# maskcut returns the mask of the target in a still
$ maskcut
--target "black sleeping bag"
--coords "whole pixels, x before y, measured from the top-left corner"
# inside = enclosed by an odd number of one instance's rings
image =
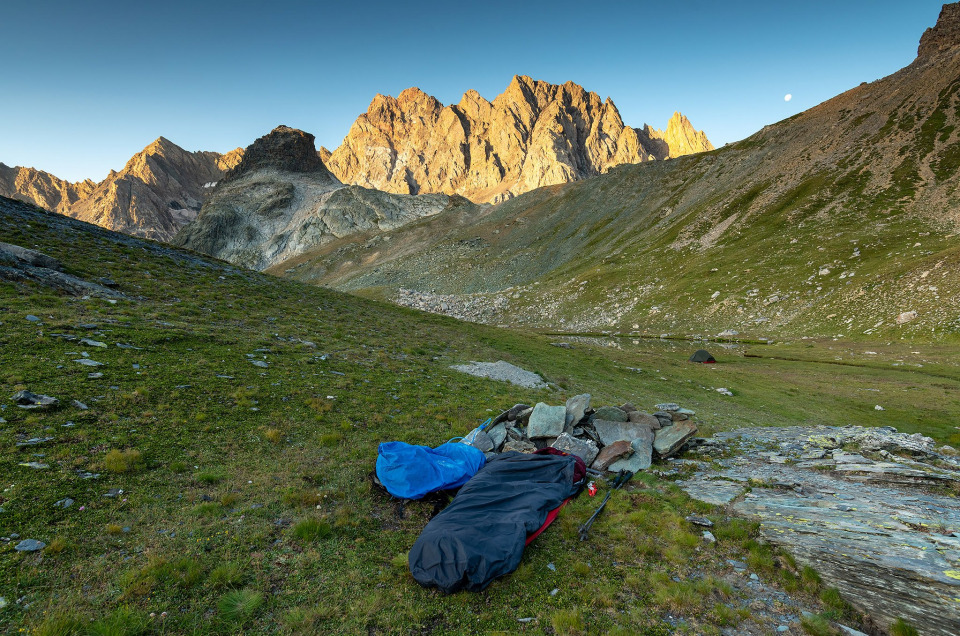
[[[580,485],[574,483],[576,460],[571,456],[525,454],[511,451],[502,454],[491,460],[463,486],[450,505],[428,523],[409,553],[409,564],[412,575],[420,584],[429,587],[434,586],[447,593],[452,593],[464,588],[473,591],[482,591],[494,579],[515,570],[520,563],[527,536],[540,528],[550,512],[576,493]]]

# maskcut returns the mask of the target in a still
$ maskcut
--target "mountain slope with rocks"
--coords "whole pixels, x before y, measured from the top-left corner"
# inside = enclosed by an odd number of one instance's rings
[[[321,148],[321,155],[332,172],[343,182],[400,194],[457,193],[474,202],[499,202],[536,188],[573,181],[604,173],[616,165],[664,159],[714,149],[704,133],[695,130],[687,118],[676,112],[664,130],[626,127],[612,99],[604,99],[572,82],[556,85],[516,75],[504,92],[489,102],[472,89],[464,94],[459,104],[445,106],[416,87],[405,90],[397,97],[376,95],[366,113],[359,116],[341,145],[333,151]]]
[[[866,83],[725,148],[668,161],[619,166],[596,178],[538,189],[482,212],[470,226],[450,222],[433,230],[412,226],[371,243],[367,237],[340,241],[277,266],[275,272],[343,289],[364,290],[395,301],[412,297],[414,306],[432,307],[434,294],[459,299],[485,321],[557,330],[647,333],[838,336],[864,337],[879,333],[938,339],[960,332],[960,251],[956,244],[960,205],[960,40],[957,36],[960,10],[947,4],[936,26],[925,34],[916,59],[904,69],[872,83]]]
[[[240,148],[225,154],[204,151],[188,152],[161,136],[130,159],[121,172],[113,172],[99,184],[89,180],[76,183],[69,183],[45,172],[29,168],[0,166],[0,195],[22,200],[62,214],[131,235],[165,241],[171,239],[183,225],[194,219],[210,189],[227,171],[239,162],[243,152]]]
[[[325,166],[315,149],[313,135],[280,125],[246,149],[242,161],[223,178],[204,205],[197,219],[188,225],[173,239],[173,243],[253,269],[262,269],[338,238],[370,230],[380,232],[394,229],[412,221],[470,204],[460,197],[439,194],[418,196],[392,194],[355,186],[344,186]]]

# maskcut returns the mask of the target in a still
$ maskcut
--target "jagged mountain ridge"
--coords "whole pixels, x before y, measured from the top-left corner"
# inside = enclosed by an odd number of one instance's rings
[[[670,161],[617,167],[598,178],[532,191],[474,216],[469,226],[452,219],[435,227],[421,222],[381,238],[359,237],[342,240],[277,266],[271,271],[316,283],[386,295],[396,301],[401,288],[448,295],[445,303],[475,304],[489,322],[574,331],[717,333],[729,330],[755,334],[857,335],[881,332],[948,335],[960,330],[960,253],[954,241],[960,219],[960,78],[960,9],[947,4],[936,27],[927,33],[914,63],[888,77],[862,85],[726,148]]]
[[[22,200],[62,214],[131,235],[165,241],[170,240],[183,225],[194,219],[212,184],[240,161],[242,150],[238,149],[225,154],[207,151],[189,152],[161,136],[130,159],[120,172],[112,171],[100,184],[89,180],[72,184],[48,173],[30,168],[0,166],[0,195]]]
[[[247,148],[240,163],[227,173],[204,204],[197,219],[184,227],[173,239],[173,243],[253,269],[260,269],[341,237],[364,231],[386,231],[426,216],[432,216],[467,203],[460,197],[437,194],[417,196],[392,194],[341,183],[324,165],[315,148],[313,135],[285,126],[279,126]]]
[[[694,129],[687,118],[676,112],[664,130],[626,127],[613,101],[589,92],[571,81],[559,86],[515,75],[507,89],[490,103],[472,89],[464,94],[459,104],[446,106],[417,88],[406,89],[396,98],[377,94],[364,114],[359,116],[341,145],[333,151],[321,148],[322,159],[341,181],[394,193],[411,194],[436,193],[459,194],[475,202],[499,202],[540,187],[601,175],[615,165],[663,159],[713,149],[705,134]]]

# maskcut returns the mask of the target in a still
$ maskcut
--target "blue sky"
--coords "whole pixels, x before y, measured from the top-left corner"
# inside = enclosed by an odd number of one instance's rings
[[[913,61],[922,30],[935,24],[942,2],[925,0],[849,0],[786,2],[676,0],[672,2],[500,2],[422,2],[194,1],[129,2],[32,0],[5,3],[0,16],[0,52],[5,68],[0,96],[0,162],[32,166],[69,180],[102,179],[161,134],[188,150],[225,151],[248,144],[280,123],[313,132],[319,145],[335,148],[376,93],[395,95],[414,85],[449,105],[472,87],[490,100],[503,91],[515,73],[557,83],[570,80],[615,101],[627,125],[664,127],[672,112],[679,109],[718,146],[748,136],[760,128],[811,107],[857,84],[886,76]]]

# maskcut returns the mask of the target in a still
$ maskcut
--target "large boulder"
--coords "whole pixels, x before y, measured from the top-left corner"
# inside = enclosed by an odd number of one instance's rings
[[[609,445],[619,441],[624,441],[631,442],[639,437],[644,436],[651,430],[651,427],[643,423],[620,422],[597,419],[593,422],[593,426],[603,445]]]
[[[591,394],[581,394],[568,399],[565,406],[566,412],[566,416],[564,430],[566,432],[572,432],[574,428],[584,416],[586,411],[590,406]]]
[[[697,427],[691,420],[676,422],[671,426],[656,431],[653,447],[659,456],[663,458],[669,457],[676,453],[682,447],[685,442],[697,433]]]
[[[574,437],[568,433],[563,433],[553,442],[552,446],[557,449],[578,456],[589,466],[593,463],[599,453],[599,449],[596,444],[589,440],[584,440]]]

